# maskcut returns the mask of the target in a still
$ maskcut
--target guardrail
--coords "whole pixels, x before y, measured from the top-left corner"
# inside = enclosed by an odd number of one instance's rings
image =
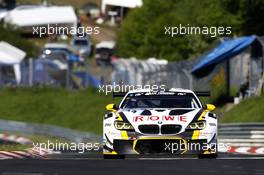
[[[77,131],[70,129],[51,125],[41,124],[36,124],[23,122],[4,120],[0,120],[0,131],[19,132],[26,134],[33,135],[46,135],[56,137],[61,137],[66,139],[77,143],[84,142],[99,142],[101,141],[100,137],[94,134],[87,132],[83,132]]]
[[[230,146],[237,147],[264,147],[264,123],[239,123],[233,124],[220,124],[218,130],[218,140],[219,142],[229,144]]]

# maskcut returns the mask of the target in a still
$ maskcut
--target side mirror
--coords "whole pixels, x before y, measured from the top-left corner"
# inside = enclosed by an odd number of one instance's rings
[[[210,104],[206,104],[204,107],[204,109],[211,111],[215,110],[216,107],[214,105]]]
[[[114,104],[110,104],[106,105],[106,110],[111,111],[116,111],[117,109],[116,105]]]

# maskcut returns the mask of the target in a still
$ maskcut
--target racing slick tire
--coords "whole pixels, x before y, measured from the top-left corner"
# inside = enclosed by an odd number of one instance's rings
[[[103,157],[105,159],[125,159],[125,155],[114,155],[108,154],[104,154]]]

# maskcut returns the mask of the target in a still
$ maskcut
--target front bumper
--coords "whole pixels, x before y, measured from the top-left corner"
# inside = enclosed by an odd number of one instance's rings
[[[149,137],[147,138],[142,138],[135,140],[121,140],[115,139],[113,143],[113,151],[117,154],[138,154],[142,155],[157,154],[197,154],[215,154],[217,153],[217,149],[216,140],[212,140],[210,143],[205,139],[194,140],[190,139],[186,140],[182,138],[170,137],[162,138],[158,138],[160,137],[154,138]]]

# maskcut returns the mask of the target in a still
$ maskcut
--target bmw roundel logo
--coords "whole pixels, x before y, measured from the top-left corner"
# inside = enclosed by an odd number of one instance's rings
[[[158,124],[162,124],[162,121],[158,121]]]

